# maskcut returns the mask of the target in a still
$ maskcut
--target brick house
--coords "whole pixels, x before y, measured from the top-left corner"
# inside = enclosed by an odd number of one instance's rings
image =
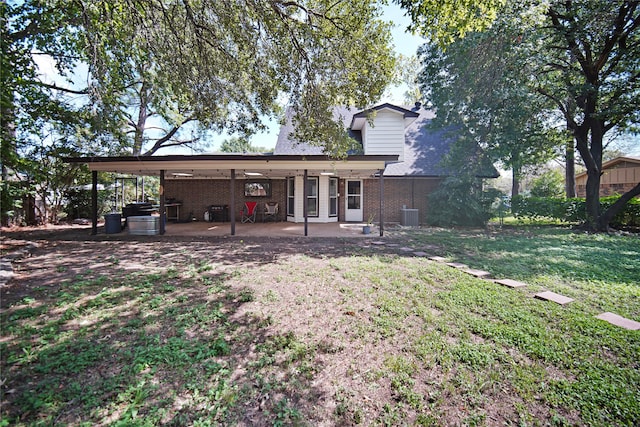
[[[630,190],[640,182],[640,158],[636,157],[618,157],[602,164],[602,173],[600,181],[600,196],[606,196],[618,194],[622,194]],[[575,176],[576,186],[576,195],[579,197],[586,197],[586,191],[587,173],[583,172]]]
[[[107,171],[140,175],[159,175],[161,182],[161,212],[167,201],[180,203],[180,213],[176,219],[183,220],[192,215],[200,220],[211,205],[228,207],[233,234],[235,221],[240,219],[240,212],[246,201],[256,201],[260,207],[269,202],[277,202],[280,207],[279,220],[294,222],[324,223],[333,222],[362,222],[373,218],[375,222],[400,223],[403,208],[417,209],[422,224],[427,210],[427,195],[435,189],[448,173],[439,164],[444,155],[448,152],[451,142],[444,132],[431,130],[427,126],[434,117],[433,112],[421,108],[420,104],[407,108],[385,103],[363,111],[346,108],[336,108],[334,117],[344,123],[345,127],[361,148],[343,160],[330,159],[320,148],[298,143],[290,139],[293,128],[290,119],[280,130],[274,153],[250,154],[182,155],[139,157],[104,157],[67,159],[75,163],[87,163],[92,171]],[[498,177],[497,171],[491,164],[485,177]]]

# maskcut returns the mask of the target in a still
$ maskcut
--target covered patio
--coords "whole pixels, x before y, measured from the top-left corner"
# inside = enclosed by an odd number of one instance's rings
[[[383,236],[383,172],[387,165],[398,161],[398,155],[349,155],[345,160],[337,160],[324,155],[225,154],[221,155],[181,155],[138,157],[93,157],[64,159],[69,163],[86,163],[92,172],[92,197],[93,201],[92,234],[96,234],[98,226],[97,197],[97,172],[109,172],[143,176],[156,176],[160,178],[159,199],[159,235],[170,234],[174,232],[216,235],[282,235],[319,235],[345,233],[352,235],[362,235],[362,224],[355,222],[346,224],[338,222],[326,223],[309,221],[308,204],[308,185],[303,185],[310,175],[325,177],[330,176],[338,178],[376,178],[380,181],[378,224],[378,235]],[[226,180],[229,195],[226,203],[231,207],[229,223],[173,224],[167,220],[165,185],[168,179],[191,180],[195,179]],[[279,225],[257,224],[244,224],[236,220],[240,196],[236,188],[236,180],[259,175],[263,179],[287,179],[296,177],[296,185],[301,186],[297,201],[301,215],[292,220],[287,214],[286,221]],[[191,232],[187,228],[197,228]],[[270,230],[275,233],[266,233]]]
[[[240,237],[297,237],[305,235],[305,223],[282,222],[254,223],[235,223],[235,236]],[[202,221],[195,221],[190,223],[167,223],[164,236],[189,236],[208,237],[231,236],[231,223],[213,223]],[[314,223],[307,226],[307,235],[311,237],[346,237],[353,238],[358,237],[365,238],[378,237],[376,226],[371,234],[363,234],[363,223]],[[121,233],[126,234],[126,229]]]

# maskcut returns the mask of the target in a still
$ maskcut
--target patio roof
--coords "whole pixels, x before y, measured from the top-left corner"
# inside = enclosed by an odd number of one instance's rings
[[[398,155],[353,155],[344,160],[334,159],[324,155],[224,154],[214,155],[178,155],[156,156],[92,157],[66,158],[67,163],[83,163],[88,165],[91,171],[123,173],[136,175],[157,176],[163,171],[166,179],[181,178],[230,178],[232,169],[238,177],[243,174],[254,177],[279,178],[295,175],[303,175],[305,170],[310,175],[325,173],[332,173],[338,176],[360,178],[371,177],[388,164],[398,161]]]

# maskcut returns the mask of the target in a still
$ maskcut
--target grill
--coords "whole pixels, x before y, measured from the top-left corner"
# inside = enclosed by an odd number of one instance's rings
[[[209,222],[225,222],[229,221],[229,205],[210,205],[208,208],[208,218]]]

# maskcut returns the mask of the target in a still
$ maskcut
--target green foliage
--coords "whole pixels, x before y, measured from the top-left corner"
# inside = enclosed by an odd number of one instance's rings
[[[499,8],[504,4],[506,0],[467,0],[463,1],[445,0],[394,0],[407,10],[411,17],[413,22],[412,28],[419,31],[433,41],[442,46],[448,45],[459,37],[464,37],[468,32],[480,31],[491,26],[498,13]]]
[[[564,176],[556,169],[552,170],[546,171],[541,175],[532,180],[532,186],[530,192],[531,196],[536,197],[562,197],[564,193]]]
[[[268,150],[262,147],[255,147],[251,145],[251,142],[246,139],[236,137],[232,137],[223,141],[220,147],[220,151],[226,153],[240,153],[267,152]]]
[[[576,223],[584,223],[587,219],[586,206],[586,202],[584,198],[578,198],[568,199],[553,197],[533,197],[517,196],[512,199],[512,212],[516,217],[529,219],[533,220],[541,218],[551,218],[565,222]],[[622,210],[616,214],[610,224],[612,227],[640,227],[640,200],[636,198],[626,203]],[[600,199],[601,209],[604,212],[618,200],[621,196],[609,196]]]
[[[87,190],[80,188],[71,188],[65,192],[64,197],[65,200],[64,211],[68,219],[87,218],[92,218],[92,205],[91,190]],[[107,191],[98,191],[98,216],[99,216],[109,211],[112,203],[111,194]]]
[[[494,146],[502,159],[508,159],[514,170],[514,178],[518,178],[520,145],[526,145],[531,152],[538,152],[545,140],[564,140],[562,132],[554,131],[556,116],[562,117],[587,170],[591,171],[588,178],[590,190],[587,194],[588,226],[593,230],[604,231],[607,219],[620,207],[616,206],[610,211],[600,211],[598,190],[606,134],[614,130],[635,130],[639,124],[640,89],[636,82],[637,59],[640,55],[639,30],[640,10],[636,1],[543,1],[509,2],[488,1],[479,3],[463,1],[398,0],[400,4],[410,12],[414,25],[440,43],[432,43],[432,52],[427,57],[426,69],[439,59],[456,56],[460,46],[472,47],[453,64],[461,64],[466,78],[458,78],[458,70],[444,66],[434,67],[431,79],[443,81],[455,93],[460,86],[465,96],[443,98],[454,102],[434,102],[440,115],[442,110],[461,116],[461,122],[471,121],[479,131],[474,134],[480,141],[496,129],[506,137],[510,132],[515,138],[502,138],[487,143]],[[468,39],[449,44],[446,51],[441,46],[464,34],[467,22],[471,23]],[[465,92],[464,88],[470,86],[474,90]],[[526,161],[530,156],[526,154],[520,157]]]
[[[492,207],[501,194],[499,190],[491,189],[484,191],[478,188],[478,179],[467,179],[457,176],[453,176],[445,179],[435,191],[428,196],[429,206],[427,214],[427,224],[441,226],[484,226],[494,214]]]

